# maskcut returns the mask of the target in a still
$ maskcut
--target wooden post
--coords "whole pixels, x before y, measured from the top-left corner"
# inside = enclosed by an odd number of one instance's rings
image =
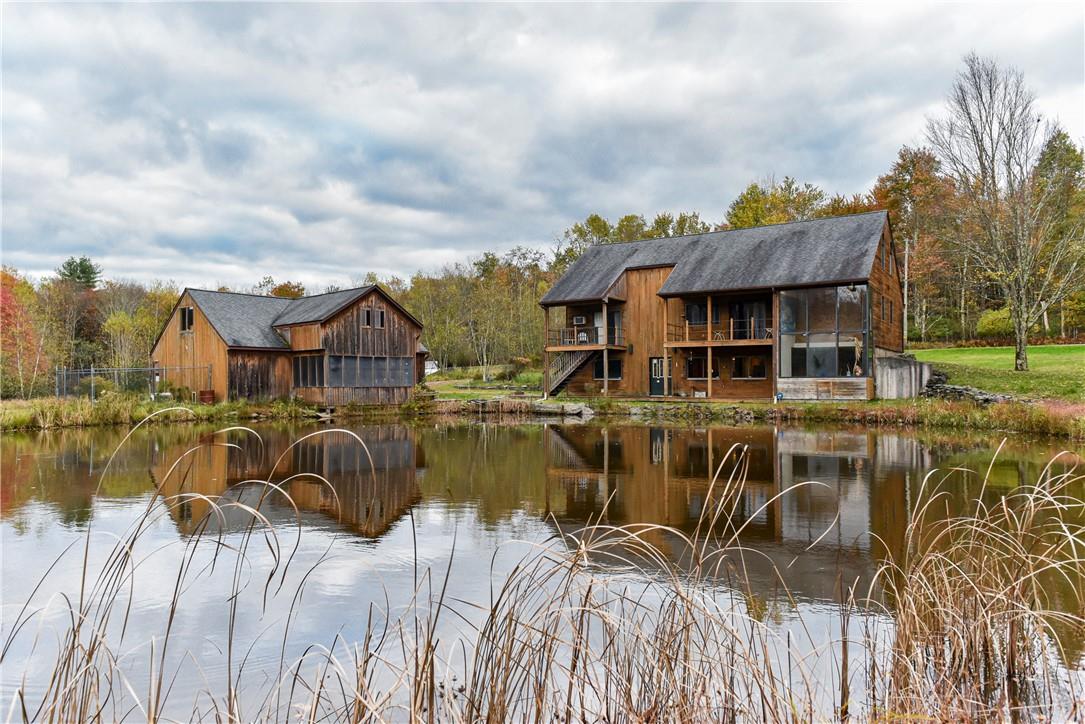
[[[770,363],[772,378],[772,396],[774,401],[778,392],[779,370],[779,342],[780,338],[779,293],[777,290],[772,290],[772,316],[771,325],[775,331],[772,335],[771,348],[771,358]]]
[[[604,370],[603,385],[603,393],[605,397],[609,395],[609,354],[608,305],[604,300],[602,308],[604,344],[603,353],[603,366]]]
[[[550,388],[550,360],[548,348],[549,344],[549,331],[550,327],[549,322],[549,307],[544,307],[544,350],[543,359],[544,365],[543,400],[548,399]]]
[[[707,295],[707,308],[706,331],[706,341],[712,342],[712,299],[711,295]]]
[[[668,314],[668,302],[666,298],[662,299],[663,317],[663,334],[662,338],[663,342],[663,397],[668,396],[669,360],[668,349],[666,345],[668,336],[669,325]]]
[[[707,346],[707,367],[708,365],[707,374],[707,398],[712,398],[712,385],[713,371],[712,367],[713,357],[713,347],[710,345]]]
[[[734,341],[734,320],[732,316],[729,320],[729,339]]]

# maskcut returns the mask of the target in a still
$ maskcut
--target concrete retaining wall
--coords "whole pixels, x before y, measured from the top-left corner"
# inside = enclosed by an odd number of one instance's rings
[[[919,362],[911,358],[899,356],[879,356],[875,363],[875,393],[877,398],[886,399],[901,399],[917,397],[923,392],[931,375],[931,365]]]

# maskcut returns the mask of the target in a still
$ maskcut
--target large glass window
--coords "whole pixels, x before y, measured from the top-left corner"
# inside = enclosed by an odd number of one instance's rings
[[[731,303],[729,308],[735,339],[766,339],[769,314],[768,304],[763,301],[741,301]]]
[[[780,293],[780,316],[779,361],[781,377],[832,377],[865,376],[870,375],[869,322],[869,306],[866,285],[851,285],[786,291]]]
[[[695,350],[690,352],[686,359],[686,378],[690,380],[703,380],[707,379],[708,364],[707,351],[703,350]],[[713,379],[719,379],[719,356],[713,358],[712,371],[712,375]]]
[[[767,367],[765,355],[738,355],[733,358],[732,367],[732,379],[765,379],[767,375]]]
[[[302,355],[293,358],[293,377],[294,387],[324,387],[324,355]]]
[[[622,380],[622,358],[610,356],[608,360],[608,374],[607,376],[610,381]],[[595,358],[593,376],[595,380],[603,380],[603,359],[601,354]]]
[[[367,357],[328,355],[328,385],[334,387],[357,387],[414,386],[414,374],[413,357]],[[295,359],[295,375],[305,374],[303,369],[299,372],[300,367],[305,366],[299,361],[305,359],[300,357]]]
[[[685,311],[686,319],[691,325],[696,324],[706,324],[708,319],[707,308],[707,302],[689,302],[685,304]],[[721,304],[720,300],[713,298],[712,315],[712,320],[713,324],[719,324],[721,316],[720,313]]]

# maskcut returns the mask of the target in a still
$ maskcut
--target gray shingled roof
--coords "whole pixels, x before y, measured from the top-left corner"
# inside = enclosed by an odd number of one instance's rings
[[[295,301],[283,298],[189,289],[188,293],[229,347],[289,348],[289,344],[273,329],[274,320]]]
[[[659,292],[662,297],[727,290],[794,286],[867,278],[873,265],[886,215],[885,210],[860,214],[686,236],[593,246],[586,251],[544,296],[540,303],[546,306],[601,299],[625,269],[673,265],[673,270]]]
[[[371,291],[374,287],[370,286],[292,299],[246,294],[191,289],[187,291],[228,346],[258,348],[289,348],[289,344],[275,330],[276,326],[322,321]]]
[[[274,324],[280,326],[323,321],[332,315],[371,291],[375,286],[369,286],[304,297],[293,300],[287,309],[275,320]]]

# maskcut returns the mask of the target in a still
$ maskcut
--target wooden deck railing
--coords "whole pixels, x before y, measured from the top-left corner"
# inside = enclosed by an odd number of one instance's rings
[[[595,327],[570,327],[549,330],[547,334],[547,346],[574,346],[602,344],[600,330]],[[624,336],[622,328],[610,328],[607,333],[607,345],[624,345]]]
[[[679,323],[667,323],[667,342],[686,342],[709,341],[720,342],[754,340],[762,339],[767,340],[773,339],[773,327],[758,322],[752,318],[748,320],[730,319],[726,321],[712,324],[683,322]]]

